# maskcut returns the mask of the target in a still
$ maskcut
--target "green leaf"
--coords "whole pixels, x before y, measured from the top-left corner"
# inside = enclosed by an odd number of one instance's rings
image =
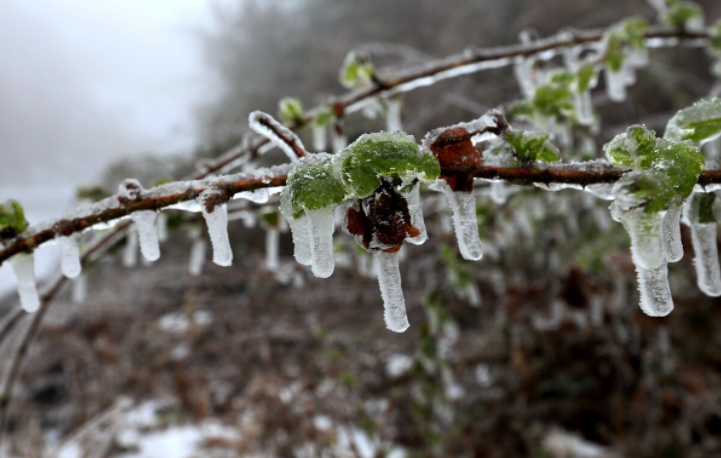
[[[587,63],[581,66],[577,72],[576,77],[576,88],[578,93],[582,93],[589,89],[590,84],[596,76],[596,72],[593,65]]]
[[[711,139],[721,134],[721,99],[717,98],[700,100],[690,107],[680,110],[668,123],[666,127],[665,138],[672,140],[689,140],[698,143]]]
[[[618,135],[609,143],[604,146],[606,156],[610,162],[619,167],[632,167],[636,172],[655,171],[667,177],[670,184],[678,199],[683,200],[691,193],[703,169],[704,160],[698,148],[690,143],[656,138],[655,132],[640,125],[633,125],[628,128],[626,133]]]
[[[670,5],[664,17],[664,22],[670,27],[688,28],[690,20],[691,21],[703,22],[703,11],[700,6],[694,3],[686,1],[677,1]]]
[[[0,205],[0,238],[9,238],[17,236],[27,228],[28,224],[25,218],[24,209],[18,201],[14,200],[8,200]]]
[[[604,61],[609,70],[616,72],[621,71],[626,58],[621,38],[617,35],[612,33],[608,39]]]
[[[434,180],[440,175],[440,166],[435,157],[429,154],[419,155],[418,147],[413,136],[400,132],[389,133],[381,132],[370,134],[365,134],[335,156],[334,160],[340,172],[341,179],[349,192],[359,198],[364,198],[369,196],[380,186],[380,176],[397,176],[408,182],[413,179]]]
[[[367,56],[353,51],[347,54],[342,67],[341,66],[339,77],[340,82],[345,88],[353,89],[368,86],[371,82],[371,78],[375,71],[374,67]]]
[[[318,112],[315,116],[313,121],[315,126],[320,127],[326,126],[333,120],[334,116],[332,110],[329,108],[325,108]]]
[[[317,210],[339,205],[347,199],[347,193],[331,161],[331,155],[320,153],[307,156],[298,163],[288,177],[287,185],[283,192],[290,192],[290,199],[294,218],[301,216],[305,210]]]
[[[560,72],[555,72],[549,76],[548,83],[541,85],[536,88],[532,102],[535,112],[543,116],[556,118],[563,117],[569,118],[574,116],[575,110],[573,100],[573,93],[571,89],[571,85],[574,79],[574,75],[570,72],[562,71]]]
[[[671,203],[677,202],[677,194],[670,179],[665,175],[655,170],[649,170],[641,172],[632,172],[624,175],[618,182],[615,187],[617,197],[616,203],[624,202],[624,206],[630,206],[629,203],[633,203],[633,206],[643,207],[645,213],[654,213],[668,209]]]
[[[639,17],[633,17],[635,18],[630,18],[623,21],[617,26],[623,40],[630,45],[639,48],[645,47],[645,35],[648,28],[648,24],[645,18]]]
[[[525,131],[509,131],[507,134],[507,140],[514,151],[519,160],[523,162],[535,161],[552,162],[559,161],[561,158],[559,150],[550,142],[548,134],[534,131],[529,132]]]
[[[303,107],[300,99],[292,97],[284,97],[279,102],[279,115],[284,124],[289,125],[294,125],[299,123],[303,118]]]

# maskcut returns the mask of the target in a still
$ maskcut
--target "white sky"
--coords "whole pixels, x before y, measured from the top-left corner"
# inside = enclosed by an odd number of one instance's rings
[[[203,84],[210,77],[203,69],[199,42],[194,32],[210,25],[210,0],[0,0],[0,201],[15,197],[24,204],[31,224],[67,212],[75,185],[93,183],[108,163],[127,154],[146,152],[171,153],[186,151],[194,144],[192,111],[195,105],[212,96],[206,92],[213,85]],[[8,283],[9,265],[0,267],[0,291]]]

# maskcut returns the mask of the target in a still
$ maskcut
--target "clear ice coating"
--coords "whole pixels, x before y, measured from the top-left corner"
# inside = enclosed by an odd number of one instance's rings
[[[79,248],[77,238],[74,234],[67,237],[58,237],[57,240],[59,246],[60,252],[61,270],[64,276],[68,278],[76,278],[81,272],[82,268],[81,266]]]
[[[204,202],[209,198],[217,194],[217,190],[207,189],[201,193],[198,199],[207,227],[213,250],[213,262],[220,266],[230,266],[232,263],[233,255],[229,240],[227,227],[228,223],[227,205],[223,204],[215,205],[213,211],[209,213]]]
[[[698,193],[692,195],[685,207],[685,220],[690,224],[692,243],[695,255],[694,264],[697,276],[697,283],[699,288],[704,294],[714,297],[721,296],[721,270],[719,266],[719,261],[717,243],[717,221],[702,222],[700,216],[700,204],[702,199],[710,194]],[[717,207],[717,198],[714,198],[712,205]]]
[[[277,268],[279,264],[278,263],[279,233],[278,229],[274,228],[268,228],[266,231],[266,244],[265,251],[266,258],[265,263],[267,270],[273,270]]]
[[[666,248],[662,231],[662,223],[666,212],[646,213],[642,208],[628,211],[618,216],[622,222],[628,233],[631,240],[631,249],[633,260],[635,265],[646,269],[652,270],[666,264]]]
[[[159,240],[157,224],[158,215],[157,212],[150,210],[132,212],[131,217],[134,222],[138,232],[141,253],[147,261],[156,261],[160,256]]]
[[[401,110],[402,106],[401,100],[397,98],[392,98],[387,100],[386,125],[386,129],[388,132],[401,131],[403,130]]]
[[[476,200],[472,193],[454,192],[444,180],[438,180],[430,186],[436,190],[443,192],[446,196],[452,211],[452,218],[459,249],[463,258],[467,260],[481,260],[483,253],[482,243],[478,234],[478,228],[476,212]]]
[[[282,193],[280,200],[280,208],[281,212],[289,224],[291,232],[294,248],[294,256],[297,262],[307,266],[311,265],[311,239],[309,222],[308,218],[303,215],[296,219],[292,215],[293,211],[290,193]]]
[[[327,144],[326,138],[326,126],[324,125],[313,124],[313,144],[315,152],[325,152]]]
[[[640,306],[643,312],[650,316],[657,317],[662,317],[667,315],[673,310],[674,306],[671,294],[668,278],[667,264],[664,264],[654,269],[646,269],[637,265],[638,280],[640,295]]]
[[[404,297],[401,285],[401,279],[399,267],[398,253],[388,253],[381,251],[375,251],[374,255],[376,263],[379,284],[382,298],[384,302],[384,317],[387,328],[392,331],[400,333],[406,331],[410,326],[407,317]]]
[[[332,233],[334,228],[333,223],[333,208],[324,208],[316,210],[305,210],[305,218],[308,222],[308,231],[310,238],[310,263],[313,274],[317,277],[322,278],[326,278],[332,275],[335,266],[334,262]]]
[[[683,258],[683,247],[681,239],[680,223],[680,219],[682,211],[682,206],[678,205],[674,205],[668,209],[663,219],[663,237],[665,245],[666,258],[668,262],[677,262]]]
[[[18,290],[21,306],[27,313],[33,313],[37,311],[40,305],[40,301],[36,286],[34,270],[34,256],[31,254],[18,254],[11,259],[11,264],[16,277],[18,281]]]
[[[304,150],[303,144],[295,133],[275,120],[272,116],[260,111],[255,111],[249,114],[249,125],[252,130],[268,139],[285,153],[293,163],[299,159],[294,150],[287,142],[275,132],[278,132],[285,138],[297,144]],[[264,122],[270,124],[274,130],[265,125]]]
[[[126,242],[123,253],[122,262],[124,267],[129,268],[136,266],[137,262],[138,242],[138,235],[137,230],[132,226],[127,232],[126,238]]]
[[[401,195],[406,199],[411,220],[411,225],[418,229],[419,233],[418,237],[412,238],[409,237],[405,239],[411,243],[417,245],[423,244],[428,238],[423,215],[422,208],[422,203],[420,197],[420,183],[416,183],[410,191]]]

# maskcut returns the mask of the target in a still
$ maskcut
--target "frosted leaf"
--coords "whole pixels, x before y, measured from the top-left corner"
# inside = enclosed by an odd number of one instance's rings
[[[33,313],[37,311],[40,305],[40,301],[36,286],[34,268],[34,256],[31,254],[18,254],[11,259],[11,264],[18,281],[18,290],[21,306],[27,313]]]
[[[198,236],[193,241],[190,252],[188,268],[190,275],[197,276],[201,274],[205,260],[206,250],[206,242],[203,238]]]
[[[640,295],[640,306],[643,312],[650,316],[657,317],[662,317],[668,315],[673,310],[674,306],[669,284],[668,279],[668,274],[667,265],[665,263],[653,269],[649,270],[637,265],[638,280]]]
[[[132,213],[131,217],[135,224],[138,232],[141,252],[146,260],[153,261],[159,259],[160,255],[158,232],[157,225],[156,226],[158,216],[157,212],[150,210],[145,210]]]
[[[159,242],[163,242],[167,241],[168,237],[168,219],[167,214],[163,212],[159,212],[157,221],[158,233],[158,238]]]
[[[379,284],[384,304],[384,317],[387,328],[392,331],[400,333],[406,331],[410,326],[407,317],[404,297],[401,285],[401,278],[397,253],[388,253],[381,251],[375,251],[374,256],[376,263]]]
[[[403,197],[406,199],[411,220],[411,225],[418,229],[419,235],[413,238],[407,236],[406,240],[411,243],[417,245],[423,244],[428,238],[423,215],[422,208],[422,203],[420,197],[420,183],[416,183],[408,193],[402,193]]]
[[[319,125],[314,123],[312,128],[313,134],[313,142],[314,148],[316,152],[321,152],[326,150],[327,143],[326,138],[326,125]]]
[[[294,256],[297,262],[307,266],[311,264],[311,239],[309,223],[307,217],[303,215],[298,218],[293,218],[293,211],[290,193],[281,193],[280,206],[281,212],[290,225],[291,232],[294,248]]]
[[[212,212],[209,213],[206,204],[206,200],[217,196],[218,192],[212,189],[207,189],[198,198],[208,229],[209,235],[213,249],[213,262],[220,266],[230,266],[232,263],[233,255],[229,240],[227,227],[228,223],[227,204],[216,204]]]
[[[400,99],[396,98],[391,99],[387,99],[386,126],[386,130],[390,132],[397,131],[403,131],[403,128],[401,114],[402,103]]]
[[[82,304],[85,302],[87,295],[87,275],[81,275],[73,280],[72,287],[72,299],[73,303],[78,304]]]
[[[137,265],[138,241],[138,235],[137,230],[133,227],[128,230],[126,237],[126,242],[123,253],[122,262],[124,267],[129,268],[133,267]]]
[[[593,125],[595,121],[593,113],[593,108],[590,89],[579,93],[574,93],[574,104],[577,116],[578,123],[582,125],[589,126]]]
[[[681,239],[680,220],[682,209],[681,205],[674,205],[669,208],[666,213],[663,220],[663,239],[664,239],[666,255],[668,262],[677,262],[683,258],[683,247]]]
[[[307,218],[311,242],[310,246],[311,262],[311,268],[314,275],[320,278],[327,278],[334,272],[333,240],[332,236],[333,230],[333,208],[324,208],[316,210],[305,210],[305,218]]]
[[[82,269],[80,260],[80,256],[77,238],[74,234],[67,237],[58,237],[57,240],[60,250],[61,272],[68,278],[75,278],[80,274]]]
[[[431,185],[432,189],[443,192],[447,198],[452,211],[452,218],[459,249],[463,258],[467,260],[481,260],[483,253],[482,243],[479,237],[476,213],[476,200],[472,194],[460,192],[454,192],[444,180],[439,180]]]
[[[265,265],[268,270],[275,270],[278,266],[278,255],[279,233],[277,229],[273,228],[266,229],[266,246],[265,248],[266,252],[266,256]]]
[[[285,153],[292,162],[298,161],[299,158],[293,148],[270,128],[263,123],[269,124],[285,138],[293,142],[304,150],[303,144],[295,133],[275,120],[272,116],[260,111],[255,111],[249,114],[249,125],[252,130],[268,139]]]
[[[626,79],[627,75],[622,71],[615,72],[606,67],[605,72],[606,90],[609,98],[615,102],[623,102],[626,98],[627,94],[626,87]]]

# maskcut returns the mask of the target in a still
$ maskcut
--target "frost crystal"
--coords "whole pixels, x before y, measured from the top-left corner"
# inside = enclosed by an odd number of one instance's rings
[[[265,124],[270,124],[275,131],[279,132],[281,136],[297,144],[301,149],[305,149],[301,141],[292,131],[275,120],[272,116],[260,111],[254,111],[249,116],[249,125],[252,130],[261,135],[267,138],[283,151],[292,162],[298,161],[298,157],[293,149],[288,143]]]
[[[141,252],[146,260],[151,262],[157,260],[160,256],[159,241],[157,225],[157,220],[158,216],[157,212],[150,210],[133,212],[131,216],[135,224],[138,232]]]
[[[34,269],[34,258],[32,254],[18,254],[11,259],[11,264],[18,281],[18,292],[20,299],[21,306],[27,313],[33,313],[37,311],[40,305],[40,301],[36,287]]]
[[[407,241],[416,245],[422,245],[428,238],[423,215],[422,208],[422,204],[419,191],[420,187],[420,183],[416,183],[408,193],[404,193],[401,195],[406,199],[411,220],[411,225],[418,229],[419,233],[418,237],[406,237]]]
[[[384,303],[384,315],[386,326],[389,330],[400,333],[406,331],[410,326],[407,317],[404,295],[402,291],[398,257],[398,253],[388,253],[381,251],[376,251],[374,253],[377,268],[379,285]]]
[[[63,274],[68,278],[76,278],[80,273],[82,269],[81,264],[77,236],[73,235],[66,237],[58,237],[57,240],[60,250],[61,270]]]
[[[209,235],[213,249],[213,262],[220,266],[230,266],[232,263],[233,255],[229,240],[227,228],[228,222],[227,205],[224,203],[215,205],[212,212],[208,212],[206,201],[219,195],[217,190],[209,189],[202,192],[198,199],[204,217],[208,228]]]
[[[334,269],[333,244],[332,234],[333,230],[333,207],[314,210],[306,210],[305,214],[308,221],[308,226],[310,238],[310,263],[314,276],[321,278],[326,278],[333,274]]]
[[[481,260],[483,253],[482,244],[478,234],[478,229],[476,213],[476,201],[472,194],[460,192],[454,192],[444,180],[438,180],[431,185],[432,189],[442,192],[446,195],[453,214],[453,224],[458,243],[459,249],[463,258],[467,260]]]

